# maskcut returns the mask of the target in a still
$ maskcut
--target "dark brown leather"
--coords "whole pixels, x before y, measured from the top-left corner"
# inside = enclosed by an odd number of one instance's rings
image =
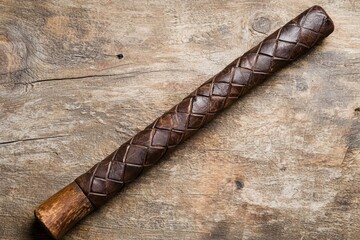
[[[229,106],[246,93],[254,86],[262,82],[265,78],[305,53],[318,42],[333,32],[334,28],[333,22],[321,7],[314,6],[304,12],[272,34],[259,44],[234,61],[219,73],[204,83],[193,92],[147,127],[121,146],[101,162],[97,164],[87,172],[76,179],[76,183],[80,186],[91,202],[97,207],[105,203],[111,196],[120,191],[125,184],[131,182],[140,175],[143,170],[159,161],[166,153],[191,136],[200,128],[213,119],[217,113]]]

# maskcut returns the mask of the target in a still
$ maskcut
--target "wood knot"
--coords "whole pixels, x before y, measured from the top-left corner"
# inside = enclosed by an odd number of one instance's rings
[[[258,17],[254,19],[254,23],[253,23],[252,27],[255,31],[260,33],[265,34],[269,32],[271,28],[271,23],[270,19],[269,19],[265,17]]]
[[[1,61],[0,68],[0,74],[6,74],[8,70],[9,62],[9,51],[11,51],[11,43],[7,36],[0,33],[0,63]]]
[[[26,82],[25,78],[28,77],[25,73],[28,67],[29,49],[31,49],[30,43],[28,42],[26,37],[20,32],[15,29],[17,28],[11,28],[7,29],[0,29],[0,62],[3,64],[0,64],[0,78],[7,81],[1,81],[8,84],[10,81],[10,85],[21,82]]]
[[[244,183],[240,180],[235,180],[236,189],[240,190],[241,189],[244,187]]]

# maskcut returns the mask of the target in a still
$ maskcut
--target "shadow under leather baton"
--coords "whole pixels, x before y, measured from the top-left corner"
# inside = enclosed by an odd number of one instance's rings
[[[134,180],[145,170],[160,160],[163,156],[189,137],[211,120],[221,111],[229,106],[246,93],[254,86],[264,81],[267,77],[307,52],[312,47],[333,32],[334,28],[333,22],[324,10],[319,6],[313,6],[302,13],[266,38],[256,46],[231,63],[227,67],[204,83],[178,104],[158,118],[151,124],[122,145],[115,151],[84,174],[44,202],[35,211],[35,216],[55,239],[59,239],[79,221],[95,209],[99,207],[118,192],[128,183]]]

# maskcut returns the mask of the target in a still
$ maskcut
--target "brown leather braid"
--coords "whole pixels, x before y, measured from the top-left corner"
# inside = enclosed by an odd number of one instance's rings
[[[261,82],[269,75],[280,69],[285,65],[302,55],[310,48],[330,34],[334,28],[332,21],[322,8],[317,5],[307,10],[272,34],[259,44],[234,61],[219,73],[204,83],[193,92],[147,127],[121,146],[114,152],[87,172],[76,179],[76,183],[79,185],[93,205],[97,207],[106,202],[111,196],[120,191],[125,184],[134,180],[146,168],[153,165],[163,157],[167,151],[173,148],[188,138],[212,119],[220,111],[229,106],[253,87]]]

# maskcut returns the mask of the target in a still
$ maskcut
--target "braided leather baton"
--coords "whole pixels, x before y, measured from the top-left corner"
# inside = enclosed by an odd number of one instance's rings
[[[333,22],[323,9],[318,6],[313,6],[280,28],[242,56],[236,59],[223,70],[207,81],[176,105],[157,119],[142,131],[123,144],[115,151],[84,174],[80,176],[72,183],[50,198],[35,210],[35,214],[52,236],[59,239],[76,223],[96,208],[101,206],[110,198],[121,190],[125,185],[138,177],[144,169],[150,167],[161,159],[165,154],[192,135],[199,129],[214,118],[216,114],[232,104],[240,97],[247,93],[252,87],[260,83],[270,75],[305,53],[317,43],[333,32],[334,28]]]

